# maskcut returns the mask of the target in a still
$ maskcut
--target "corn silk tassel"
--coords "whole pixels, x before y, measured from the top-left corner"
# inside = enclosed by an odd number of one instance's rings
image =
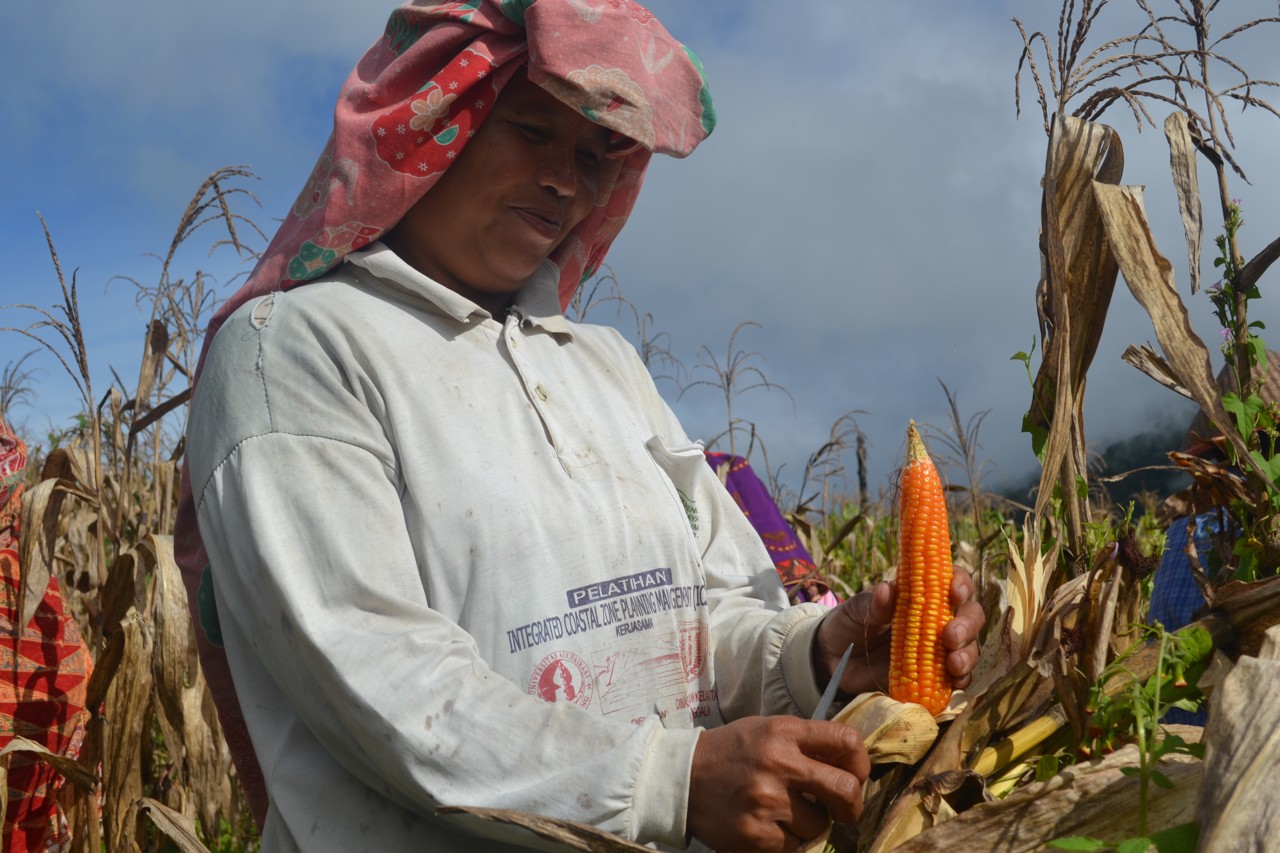
[[[900,543],[896,600],[892,626],[889,695],[897,701],[918,703],[936,716],[946,708],[951,694],[951,683],[945,667],[945,653],[940,641],[941,632],[951,618],[950,589],[953,575],[948,518],[942,485],[936,469],[912,420],[908,427],[906,463],[899,481]]]

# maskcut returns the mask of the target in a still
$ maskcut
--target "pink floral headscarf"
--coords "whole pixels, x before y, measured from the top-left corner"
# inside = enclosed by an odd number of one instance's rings
[[[632,0],[475,0],[468,2],[416,2],[403,4],[392,13],[383,37],[369,50],[350,75],[339,95],[333,132],[305,187],[246,284],[216,313],[207,340],[236,307],[258,296],[306,283],[334,268],[344,256],[382,236],[435,184],[487,116],[504,84],[527,61],[529,78],[595,122],[614,131],[622,145],[617,179],[598,195],[595,208],[551,256],[561,270],[560,295],[565,306],[582,280],[593,274],[632,210],[651,152],[687,156],[714,126],[714,113],[697,58],[666,31],[653,15]]]
[[[527,65],[529,79],[613,133],[615,173],[598,191],[595,206],[550,257],[560,268],[559,296],[566,306],[581,282],[594,273],[631,212],[652,152],[686,157],[714,128],[715,115],[698,59],[667,32],[652,14],[634,0],[415,0],[401,4],[390,16],[385,32],[354,68],[339,94],[332,134],[300,195],[244,286],[219,308],[206,333],[205,348],[231,312],[256,297],[306,284],[334,268],[346,256],[384,235],[439,179],[489,113],[500,91],[518,69]],[[199,537],[188,473],[185,468],[174,548],[187,585],[205,676],[216,699],[227,740],[259,824],[266,816],[265,792],[218,637],[205,551]]]

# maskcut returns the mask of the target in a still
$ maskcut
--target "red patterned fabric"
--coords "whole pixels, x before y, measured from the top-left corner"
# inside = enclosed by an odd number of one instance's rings
[[[93,667],[89,652],[73,620],[65,611],[57,579],[52,579],[32,620],[24,626],[17,626],[20,581],[17,531],[26,453],[24,445],[0,419],[0,747],[20,736],[71,758],[78,754],[84,731],[86,687]],[[55,799],[64,779],[47,764],[26,752],[10,754],[8,776],[9,799],[3,825],[3,850],[9,853],[60,851],[68,848],[71,838]]]

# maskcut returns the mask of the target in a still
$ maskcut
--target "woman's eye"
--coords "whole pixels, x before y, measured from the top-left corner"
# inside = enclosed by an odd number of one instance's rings
[[[520,132],[532,141],[543,141],[547,139],[549,135],[547,131],[543,128],[535,125],[519,123],[515,125]]]
[[[580,161],[587,165],[594,166],[600,164],[604,158],[602,153],[590,148],[578,149],[577,155]]]

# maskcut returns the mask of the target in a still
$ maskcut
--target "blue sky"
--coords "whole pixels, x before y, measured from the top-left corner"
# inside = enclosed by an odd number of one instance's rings
[[[754,320],[736,343],[759,354],[753,364],[792,395],[756,391],[739,399],[737,413],[758,423],[772,465],[794,476],[842,412],[854,409],[870,441],[873,487],[889,484],[908,418],[939,425],[947,419],[939,378],[956,392],[964,417],[989,410],[980,436],[993,483],[1031,470],[1035,462],[1019,426],[1029,393],[1023,367],[1009,358],[1034,338],[1039,186],[1045,139],[1031,87],[1024,88],[1022,119],[1015,117],[1013,77],[1020,48],[1014,14],[1032,30],[1057,28],[1057,2],[914,0],[890,3],[653,0],[649,7],[703,58],[721,121],[715,133],[689,160],[655,160],[635,213],[608,259],[628,298],[644,310],[690,368],[702,344],[721,357],[735,325]],[[9,263],[0,303],[53,304],[57,287],[35,211],[47,220],[67,273],[76,268],[98,394],[108,386],[111,364],[126,378],[136,373],[144,325],[127,283],[106,284],[115,275],[153,281],[180,214],[200,182],[220,165],[249,164],[262,209],[241,208],[269,231],[302,185],[327,134],[334,96],[351,66],[381,30],[390,6],[334,0],[178,4],[139,0],[114,8],[79,0],[7,3],[0,12],[0,58],[11,84],[0,92],[5,123],[0,221]],[[1154,339],[1151,326],[1120,283],[1090,382],[1085,415],[1095,446],[1157,424],[1191,418],[1178,399],[1118,360],[1125,345]],[[1207,299],[1189,294],[1162,133],[1116,111],[1106,118],[1125,138],[1127,183],[1144,183],[1158,242],[1175,264],[1199,334],[1217,339]],[[1245,202],[1247,254],[1280,235],[1280,120],[1258,112],[1232,118],[1251,187],[1234,178],[1231,191]],[[77,403],[56,362],[38,355],[38,398],[9,414],[33,436],[67,421]],[[723,402],[706,390],[661,384],[691,433],[710,437],[724,428]],[[1272,27],[1233,51],[1257,78],[1280,80],[1280,28]],[[182,276],[201,269],[229,282],[243,267],[225,250],[209,256],[198,239],[176,264]],[[1229,21],[1280,13],[1274,0],[1231,0]],[[1120,34],[1132,4],[1113,0],[1096,24],[1100,35]],[[1257,316],[1280,330],[1280,298],[1264,296],[1280,271],[1264,276]],[[32,348],[18,335],[0,334],[0,367]],[[23,325],[29,317],[9,308],[0,325]]]

